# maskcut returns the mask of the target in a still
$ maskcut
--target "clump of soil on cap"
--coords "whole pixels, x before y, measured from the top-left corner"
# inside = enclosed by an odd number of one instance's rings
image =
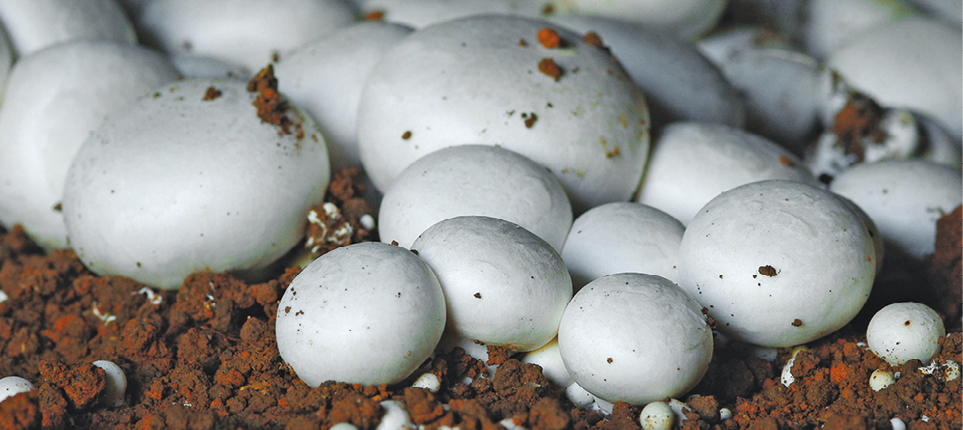
[[[496,371],[490,376],[486,364],[457,349],[430,360],[422,369],[440,378],[442,388],[434,393],[421,388],[366,386],[330,381],[314,389],[301,382],[279,357],[273,330],[278,301],[300,269],[290,267],[265,283],[247,283],[226,274],[199,273],[188,277],[178,291],[153,291],[127,278],[91,275],[69,249],[45,253],[28,239],[20,226],[0,232],[0,289],[10,297],[0,305],[0,376],[17,375],[32,381],[37,388],[0,403],[0,428],[157,429],[219,429],[223,428],[322,429],[347,421],[362,429],[375,429],[384,413],[379,401],[400,400],[415,424],[430,428],[497,429],[505,418],[528,429],[637,429],[640,408],[619,402],[609,417],[575,408],[537,366],[502,356]],[[890,418],[899,417],[912,429],[960,428],[961,418],[960,378],[949,382],[916,370],[922,364],[915,360],[895,369],[902,374],[895,384],[876,393],[868,387],[869,374],[888,365],[863,346],[866,319],[858,319],[837,333],[809,345],[811,349],[797,354],[793,371],[795,382],[787,388],[779,383],[779,373],[789,354],[785,351],[773,362],[758,358],[745,348],[727,346],[718,348],[704,380],[692,392],[683,429],[888,428]],[[933,274],[916,279],[918,283],[942,292],[959,316],[960,210],[956,210],[939,231],[952,238],[932,259]],[[99,359],[115,361],[126,373],[129,385],[123,406],[113,408],[104,405],[104,372],[90,364]],[[346,215],[357,190],[348,174],[341,174],[328,197]],[[958,324],[943,342],[939,360],[961,361],[961,335]],[[952,288],[935,285],[946,276],[954,276]],[[734,417],[724,421],[719,419],[721,408],[728,408]]]

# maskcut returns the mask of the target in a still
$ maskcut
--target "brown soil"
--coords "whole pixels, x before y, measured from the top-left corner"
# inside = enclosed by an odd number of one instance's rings
[[[420,388],[351,385],[332,381],[313,389],[302,383],[278,356],[273,327],[279,298],[299,270],[291,267],[268,282],[250,285],[226,274],[201,273],[188,277],[179,291],[153,291],[161,300],[151,300],[143,286],[122,277],[98,277],[87,271],[69,249],[46,253],[28,240],[19,225],[0,233],[0,287],[10,298],[0,305],[0,376],[17,375],[32,381],[37,388],[0,403],[0,428],[157,429],[325,429],[339,422],[349,422],[361,429],[375,429],[383,413],[379,401],[391,399],[404,403],[413,423],[430,428],[495,429],[504,418],[529,429],[637,429],[639,407],[619,403],[609,417],[575,408],[537,366],[500,356],[496,373],[486,378],[487,366],[458,349],[435,358],[426,367],[440,379],[442,388],[436,394]],[[718,348],[708,372],[687,403],[691,410],[682,426],[687,429],[779,429],[800,428],[855,429],[890,428],[890,418],[899,417],[912,429],[959,429],[961,425],[961,378],[946,383],[939,377],[918,372],[919,362],[910,362],[898,369],[902,375],[895,384],[876,393],[867,386],[871,372],[889,366],[858,343],[864,341],[865,324],[876,308],[865,310],[854,322],[797,355],[793,369],[795,383],[785,388],[778,379],[788,351],[769,363],[736,346]],[[952,333],[944,340],[939,360],[961,361],[960,292],[960,208],[940,224],[940,250],[916,281],[923,294],[919,301],[927,301],[946,317]],[[112,408],[102,404],[105,387],[104,372],[90,363],[102,359],[114,361],[126,372],[129,385],[123,406]],[[358,190],[344,173],[338,177],[328,199],[347,215]],[[731,410],[733,418],[723,421],[718,417],[722,408]],[[871,306],[880,306],[886,298],[876,297]]]

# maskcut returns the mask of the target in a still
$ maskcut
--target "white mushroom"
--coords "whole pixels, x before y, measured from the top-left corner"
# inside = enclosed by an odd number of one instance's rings
[[[608,402],[623,402],[640,405],[684,394],[698,383],[707,370],[712,354],[712,335],[700,304],[675,284],[662,277],[632,273],[623,273],[600,278],[583,287],[567,306],[559,328],[558,342],[563,362],[576,382],[597,397]]]
[[[729,0],[647,0],[637,1],[587,0],[549,0],[555,12],[565,14],[595,15],[632,22],[636,22],[650,28],[670,33],[683,40],[693,40],[713,27],[721,17]]]
[[[944,214],[952,212],[963,200],[963,179],[958,170],[946,166],[918,160],[906,160],[856,164],[836,177],[830,185],[830,190],[851,200],[867,213],[877,226],[887,246],[887,255],[894,260],[908,258],[920,260],[933,253],[936,239],[936,221]]]
[[[413,33],[391,49],[373,71],[364,90],[358,112],[358,144],[365,169],[378,189],[387,192],[403,169],[422,156],[449,146],[474,143],[500,146],[519,153],[548,168],[564,186],[577,213],[606,202],[628,200],[637,187],[648,151],[648,113],[641,91],[607,51],[582,40],[582,36],[543,21],[508,16],[486,15],[435,24]],[[555,29],[562,44],[557,48],[547,48],[538,41],[539,31]]]
[[[70,243],[82,262],[95,273],[123,275],[158,288],[177,288],[188,274],[198,271],[255,270],[266,266],[290,250],[303,236],[309,207],[321,200],[329,182],[328,162],[323,140],[312,122],[293,108],[277,113],[279,125],[263,123],[252,103],[256,96],[246,90],[244,82],[229,80],[182,81],[156,90],[154,94],[114,114],[82,145],[67,175],[63,207]]]
[[[643,430],[668,430],[672,429],[674,420],[674,413],[667,403],[660,401],[656,401],[648,404],[641,410],[639,420]]]
[[[380,238],[384,242],[397,241],[402,247],[410,247],[417,237],[428,228],[440,221],[458,216],[478,215],[501,219],[515,223],[540,237],[557,250],[561,250],[572,223],[572,209],[564,190],[555,177],[541,166],[521,155],[503,148],[481,145],[461,145],[440,150],[427,155],[407,167],[383,197],[378,220]]]
[[[104,393],[103,403],[110,407],[117,407],[123,405],[125,393],[127,388],[127,381],[125,373],[118,365],[113,362],[105,360],[98,360],[93,362],[93,365],[98,367],[104,370],[107,388]]]
[[[614,18],[563,14],[550,17],[552,21],[584,34],[591,32],[598,34],[603,42],[619,60],[633,80],[643,90],[652,119],[653,129],[657,131],[669,123],[677,121],[690,121],[713,122],[740,128],[745,125],[745,108],[740,97],[718,69],[691,44],[665,32],[654,31],[642,24],[627,22]]]
[[[764,138],[738,129],[716,124],[686,122],[673,124],[666,128],[654,148],[637,201],[661,210],[686,225],[702,206],[722,192],[748,183],[770,179],[782,179],[817,184],[816,179],[804,168],[793,154]]]
[[[344,0],[151,0],[144,8],[139,16],[138,27],[144,34],[146,43],[155,45],[167,52],[192,53],[216,58],[231,64],[245,67],[249,73],[259,70],[269,63],[275,55],[284,55],[289,51],[354,21],[355,12],[349,3]]]
[[[62,214],[58,207],[63,197],[64,183],[71,161],[84,141],[114,111],[134,102],[154,88],[171,82],[178,76],[172,65],[159,54],[137,46],[109,41],[77,41],[57,45],[20,58],[11,72],[0,112],[0,221],[9,227],[20,222],[30,237],[46,249],[67,247],[66,231]]]
[[[21,57],[49,46],[68,41],[86,39],[108,40],[132,44],[137,41],[135,32],[123,9],[113,0],[5,0],[0,3],[0,19],[17,55]]]
[[[15,376],[10,376],[0,379],[0,402],[1,402],[12,396],[32,390],[34,388],[33,384],[29,381],[23,378]]]
[[[803,25],[803,43],[808,54],[819,60],[824,60],[830,53],[853,37],[873,28],[897,20],[920,16],[919,11],[910,3],[905,0],[876,1],[872,0],[811,0],[804,3],[806,20]]]
[[[445,296],[432,270],[412,252],[400,247],[374,242],[366,242],[336,249],[322,256],[303,269],[286,290],[278,305],[276,329],[278,348],[281,357],[307,385],[315,387],[328,380],[375,385],[398,383],[408,377],[431,355],[445,328]]]
[[[617,202],[599,206],[589,210],[576,219],[562,249],[561,254],[572,277],[576,291],[589,282],[605,275],[627,272],[645,273],[664,277],[678,283],[679,248],[685,228],[679,221],[659,210],[639,203]]]
[[[877,392],[895,383],[896,379],[894,373],[888,370],[876,369],[870,376],[868,384],[872,390]]]
[[[876,27],[863,33],[832,53],[828,60],[828,66],[837,71],[852,86],[877,100],[881,105],[911,108],[930,115],[941,123],[951,135],[960,136],[963,131],[963,68],[959,67],[963,59],[963,38],[959,29],[950,27],[941,22],[923,18],[902,20]]]
[[[437,275],[443,289],[448,307],[449,329],[466,339],[476,340],[487,345],[504,346],[519,352],[531,351],[544,345],[555,337],[562,314],[572,295],[571,281],[562,259],[550,245],[530,232],[508,221],[479,216],[463,216],[442,221],[430,227],[412,244],[412,250],[424,259]]]
[[[366,15],[378,14],[386,21],[408,25],[419,28],[432,24],[482,14],[516,14],[526,16],[535,17],[542,13],[544,5],[530,0],[486,0],[482,1],[474,0],[359,0],[362,4],[362,10]]]
[[[868,298],[875,276],[876,258],[872,239],[863,223],[853,211],[831,193],[804,183],[780,180],[770,180],[748,184],[723,193],[704,206],[688,225],[680,249],[681,286],[707,307],[719,330],[731,338],[760,346],[783,347],[803,344],[826,335],[845,325],[856,315]]]
[[[867,328],[867,343],[871,351],[892,365],[898,366],[912,359],[917,359],[926,364],[940,351],[939,339],[945,335],[945,329],[942,319],[934,310],[924,304],[916,303],[893,303],[879,310],[872,318]]]

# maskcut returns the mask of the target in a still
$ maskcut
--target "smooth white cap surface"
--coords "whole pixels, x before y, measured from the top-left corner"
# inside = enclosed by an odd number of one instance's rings
[[[1,402],[8,398],[20,393],[26,392],[34,388],[33,384],[29,381],[23,378],[15,376],[9,376],[0,379],[0,402]]]
[[[262,122],[243,81],[225,80],[180,81],[160,89],[111,117],[81,146],[66,177],[63,208],[71,246],[85,265],[95,273],[123,275],[157,288],[178,288],[186,276],[197,271],[248,271],[265,267],[291,249],[303,237],[309,206],[321,202],[330,178],[325,144],[312,121],[292,108],[285,114],[293,123],[291,134],[281,134],[281,127]],[[211,86],[222,94],[212,100],[203,100]]]
[[[363,91],[358,114],[358,144],[365,169],[378,189],[387,192],[403,169],[425,154],[453,145],[472,144],[498,145],[519,153],[548,168],[565,187],[576,214],[605,202],[628,200],[638,186],[648,152],[648,113],[642,92],[606,50],[585,43],[581,36],[547,22],[510,16],[484,15],[430,25],[408,36],[388,52],[374,69]],[[537,40],[539,30],[556,27],[566,47],[546,50]],[[539,64],[548,57],[564,71],[558,81],[539,71]]]
[[[934,252],[936,236],[936,221],[944,214],[952,212],[963,200],[963,178],[958,170],[942,165],[919,160],[906,160],[856,164],[839,174],[830,185],[830,190],[849,199],[867,213],[877,226],[887,246],[889,258],[910,258],[921,260]]]
[[[624,1],[600,0],[551,0],[556,12],[603,16],[642,24],[649,28],[670,33],[684,40],[693,40],[713,27],[721,17],[728,3],[728,0],[646,0]]]
[[[674,418],[674,414],[669,405],[661,401],[655,401],[645,406],[640,413],[640,423],[643,430],[670,430],[673,426]]]
[[[11,72],[0,112],[0,221],[8,227],[21,222],[30,237],[46,249],[67,247],[67,235],[62,213],[54,208],[62,201],[65,180],[71,161],[85,140],[115,111],[133,103],[154,88],[174,81],[178,73],[162,55],[134,45],[109,41],[93,41],[86,40],[59,44],[20,58]]]
[[[418,160],[401,172],[395,183],[385,194],[380,206],[378,224],[381,241],[388,243],[396,240],[400,246],[408,247],[427,229],[440,221],[458,216],[487,216],[512,222],[526,229],[547,242],[556,250],[561,250],[572,223],[572,209],[565,191],[554,176],[543,167],[523,156],[503,148],[483,145],[461,145],[436,151]]]
[[[617,273],[632,272],[662,276],[673,282],[678,282],[679,249],[685,228],[679,221],[659,210],[639,203],[619,202],[598,206],[586,212],[575,220],[561,253],[573,280],[573,286],[577,289],[597,278]]]
[[[105,370],[106,382],[107,387],[103,395],[103,403],[110,407],[117,407],[123,405],[125,393],[127,388],[127,380],[124,371],[116,364],[110,361],[102,360],[93,361],[93,365]]]
[[[0,3],[0,19],[17,55],[21,57],[49,46],[68,41],[84,39],[108,40],[132,44],[137,42],[136,34],[123,9],[113,0],[5,0]]]
[[[867,343],[871,351],[892,365],[898,366],[912,359],[919,359],[925,366],[939,351],[939,339],[945,335],[945,329],[942,319],[934,310],[924,304],[916,303],[893,303],[881,309],[874,315],[867,328]]]
[[[555,337],[562,314],[573,293],[570,277],[560,256],[548,243],[518,225],[507,221],[481,216],[462,216],[439,222],[428,229],[413,243],[412,249],[427,262],[437,276],[445,293],[448,310],[449,329],[466,339],[476,340],[488,345],[509,347],[518,352],[531,351],[544,345]]]
[[[804,183],[780,180],[770,180],[748,184],[723,193],[704,206],[688,225],[680,249],[681,286],[707,308],[722,333],[737,340],[762,346],[785,347],[807,343],[833,332],[846,324],[856,315],[868,298],[875,277],[876,259],[873,243],[865,226],[856,214],[831,193]]]
[[[712,335],[702,311],[702,306],[675,284],[662,277],[631,273],[623,273],[600,278],[584,286],[567,306],[559,328],[558,343],[565,366],[578,384],[597,397],[613,403],[623,401],[635,406],[681,395],[695,386],[705,373],[712,355]]]
[[[371,385],[398,383],[408,377],[428,358],[440,339],[445,326],[445,297],[432,270],[412,252],[400,247],[374,242],[365,242],[336,249],[320,257],[303,269],[286,290],[278,305],[276,332],[279,353],[305,383],[315,388],[328,379]]]
[[[653,150],[637,201],[665,212],[685,225],[694,217],[701,207],[723,192],[748,183],[771,179],[782,179],[809,183],[814,185],[818,183],[793,154],[765,138],[737,129],[717,124],[683,122],[673,124],[666,128]]]

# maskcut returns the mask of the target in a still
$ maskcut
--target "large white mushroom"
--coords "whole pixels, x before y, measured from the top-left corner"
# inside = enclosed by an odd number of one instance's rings
[[[683,40],[693,40],[715,26],[726,8],[729,0],[565,0],[549,0],[554,12],[562,14],[576,14],[602,16],[610,18],[639,23],[649,28],[670,33]]]
[[[0,3],[0,19],[17,55],[24,56],[43,48],[67,41],[85,39],[109,40],[133,44],[137,41],[136,34],[123,9],[113,0],[5,0]]]
[[[445,294],[448,310],[449,330],[464,339],[482,342],[487,345],[503,346],[519,352],[531,351],[544,345],[555,337],[562,314],[572,295],[571,279],[560,256],[550,245],[530,232],[510,222],[482,216],[463,216],[442,221],[430,227],[412,244],[412,250],[425,260],[437,276]]]
[[[95,273],[123,275],[158,288],[177,288],[188,274],[199,271],[247,271],[263,268],[287,252],[303,237],[310,205],[320,203],[329,182],[329,168],[324,142],[313,122],[293,108],[273,112],[275,123],[264,123],[252,103],[258,96],[248,91],[243,81],[231,80],[178,81],[111,115],[81,147],[68,172],[64,192],[63,208],[70,244],[84,264]]]
[[[719,70],[691,44],[665,32],[653,31],[642,24],[595,16],[561,14],[549,19],[581,33],[595,32],[619,60],[628,73],[644,92],[652,119],[653,127],[656,131],[671,122],[684,121],[715,122],[738,128],[745,126],[745,108],[740,97]]]
[[[936,222],[942,215],[952,212],[963,200],[963,178],[958,170],[942,165],[919,160],[905,160],[857,164],[844,171],[830,184],[830,190],[852,200],[872,218],[886,242],[888,255],[895,259],[906,258],[921,260],[934,252],[936,237]]]
[[[637,201],[663,211],[686,225],[703,205],[722,192],[748,183],[771,179],[780,179],[798,181],[816,185],[817,182],[792,153],[764,138],[741,130],[716,124],[686,122],[673,124],[666,128],[654,148]]]
[[[355,18],[355,9],[345,0],[151,0],[143,9],[137,23],[146,43],[154,45],[170,53],[190,53],[209,56],[246,68],[248,72],[258,71],[270,62],[276,54],[282,56],[289,51],[320,37],[333,30],[350,24]]]
[[[583,287],[567,306],[559,328],[558,343],[563,362],[577,384],[604,401],[640,405],[684,394],[698,383],[707,370],[713,351],[712,334],[700,304],[675,284],[662,277],[633,273],[621,273],[600,278]]]
[[[458,216],[475,215],[502,219],[519,225],[547,242],[556,250],[561,250],[572,223],[572,210],[564,189],[545,168],[518,154],[503,148],[483,145],[462,145],[436,151],[418,160],[403,171],[392,188],[385,194],[379,213],[378,221],[380,238],[384,243],[394,241],[407,248],[427,229],[440,221]]]
[[[9,227],[21,222],[30,238],[47,249],[67,246],[66,229],[58,206],[62,198],[65,178],[72,159],[84,141],[114,111],[134,102],[154,88],[171,82],[178,76],[173,67],[162,55],[134,45],[109,41],[75,41],[61,44],[21,57],[11,72],[0,115],[0,221]]]
[[[589,210],[575,220],[561,253],[572,278],[576,291],[584,285],[602,276],[626,272],[642,273],[661,276],[678,283],[679,248],[685,228],[679,221],[659,210],[642,204],[626,202],[617,202],[599,206]]]
[[[848,323],[860,310],[868,298],[875,277],[876,259],[873,241],[858,215],[832,193],[808,184],[782,180],[769,180],[748,184],[723,193],[704,206],[688,225],[680,249],[681,286],[707,308],[722,333],[731,338],[760,346],[785,347],[806,343],[831,333]]]
[[[360,166],[361,160],[358,153],[356,127],[358,106],[365,81],[372,70],[386,52],[411,32],[411,28],[402,25],[382,22],[359,22],[333,31],[322,38],[310,42],[283,56],[274,68],[279,81],[279,91],[313,118],[321,128],[328,146],[333,171],[342,167]]]
[[[648,113],[642,93],[606,50],[582,40],[582,36],[547,22],[511,16],[485,15],[435,24],[415,32],[393,47],[375,68],[363,92],[358,115],[358,143],[364,167],[379,190],[387,191],[403,169],[424,155],[449,146],[474,143],[503,146],[549,168],[563,184],[577,213],[602,203],[628,200],[638,185],[648,151]],[[548,36],[544,45],[539,40],[539,31]],[[552,42],[552,29],[559,38]]]
[[[432,270],[412,252],[400,247],[374,242],[366,242],[336,249],[322,256],[304,268],[287,289],[278,304],[276,331],[278,350],[281,357],[307,385],[315,387],[328,380],[375,385],[397,383],[409,376],[431,355],[445,328],[445,296]]]
[[[828,58],[828,65],[844,77],[849,84],[877,100],[881,105],[911,108],[930,115],[955,136],[963,135],[963,70],[960,66],[963,61],[963,36],[959,30],[938,21],[922,18],[915,18],[898,21],[876,27],[861,34],[833,52]]]

